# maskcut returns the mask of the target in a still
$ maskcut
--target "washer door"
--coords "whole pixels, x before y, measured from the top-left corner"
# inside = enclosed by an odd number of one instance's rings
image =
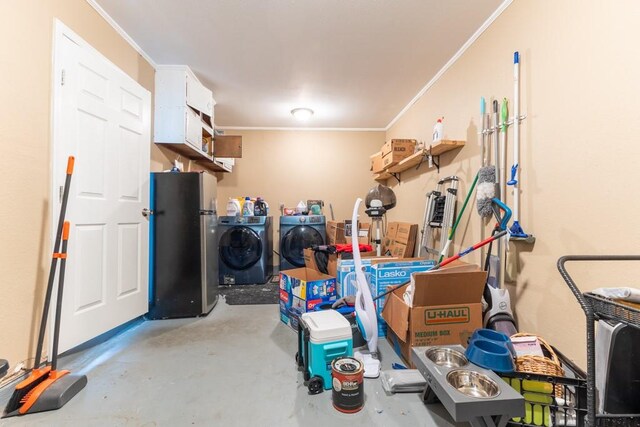
[[[281,241],[280,254],[282,256],[290,263],[297,267],[305,267],[303,250],[312,246],[320,245],[324,245],[324,238],[318,230],[312,227],[304,225],[299,225],[286,232]]]
[[[245,270],[256,264],[260,259],[262,255],[262,243],[258,234],[250,228],[242,226],[238,226],[228,230],[221,236],[219,244],[219,251],[221,259],[227,266],[235,270]]]

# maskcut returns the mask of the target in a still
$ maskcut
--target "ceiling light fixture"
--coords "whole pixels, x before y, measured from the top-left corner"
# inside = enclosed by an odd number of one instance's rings
[[[291,113],[297,120],[301,121],[305,121],[309,119],[314,113],[312,109],[306,108],[296,108],[292,110],[291,109]]]

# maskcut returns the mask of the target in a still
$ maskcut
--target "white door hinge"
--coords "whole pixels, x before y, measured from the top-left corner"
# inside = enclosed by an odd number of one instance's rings
[[[65,70],[63,69],[61,73],[61,86],[64,86],[65,82]]]

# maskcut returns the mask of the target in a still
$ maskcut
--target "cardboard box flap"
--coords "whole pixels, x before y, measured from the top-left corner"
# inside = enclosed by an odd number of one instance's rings
[[[474,264],[470,264],[457,260],[453,262],[432,273],[433,274],[447,274],[450,272],[474,272],[481,271],[479,267]]]
[[[382,312],[383,319],[387,322],[387,326],[392,329],[398,338],[404,342],[407,342],[409,326],[410,307],[403,302],[402,297],[402,292],[399,297],[397,293],[402,291],[402,289],[398,289],[389,295]]]
[[[304,269],[305,271],[306,280],[309,281],[321,280],[332,279],[333,277],[326,274],[324,274],[317,270],[305,267]]]
[[[414,307],[423,306],[433,306],[453,304],[472,303],[479,303],[481,300],[487,276],[487,272],[481,271],[459,272],[452,269],[443,271],[430,273],[414,273],[413,278],[415,285],[413,304]]]

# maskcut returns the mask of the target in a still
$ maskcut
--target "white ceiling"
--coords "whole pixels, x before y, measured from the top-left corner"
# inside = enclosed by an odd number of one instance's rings
[[[385,128],[492,15],[504,0],[176,0],[88,0],[104,10],[156,64],[187,64],[213,92],[216,100],[215,121],[218,126],[243,127]],[[292,118],[290,110],[296,107],[309,107],[316,112],[304,125]]]

